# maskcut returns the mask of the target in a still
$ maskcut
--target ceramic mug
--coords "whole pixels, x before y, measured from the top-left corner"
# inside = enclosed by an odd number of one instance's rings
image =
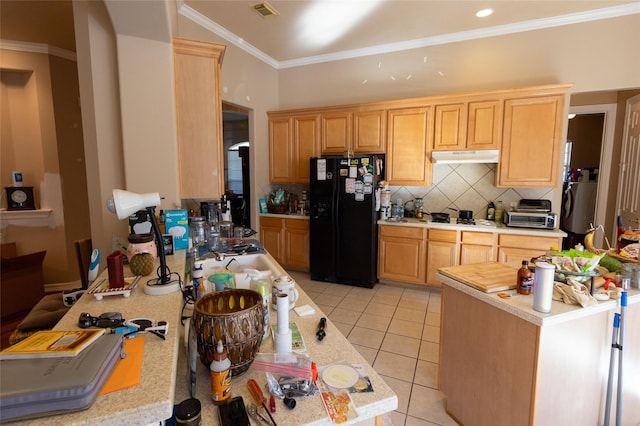
[[[291,277],[287,276],[282,276],[274,280],[272,287],[272,308],[277,310],[277,300],[278,294],[287,294],[289,297],[289,310],[293,309],[298,299],[298,292],[295,286],[295,281]]]

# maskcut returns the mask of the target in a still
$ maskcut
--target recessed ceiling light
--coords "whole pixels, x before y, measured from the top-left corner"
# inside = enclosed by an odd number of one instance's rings
[[[485,8],[487,9],[482,9],[476,12],[476,16],[480,18],[486,17],[490,16],[493,12],[493,9],[491,8]]]

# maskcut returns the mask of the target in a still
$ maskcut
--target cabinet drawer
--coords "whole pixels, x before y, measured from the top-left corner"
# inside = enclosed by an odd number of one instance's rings
[[[553,245],[560,246],[561,244],[561,239],[556,237],[538,237],[526,235],[509,235],[505,234],[499,236],[499,245],[507,247],[522,248],[546,251]]]
[[[495,233],[475,232],[462,231],[462,243],[465,244],[490,245],[495,245]]]
[[[428,236],[429,240],[435,240],[445,242],[457,242],[457,231],[449,230],[434,229],[430,229]]]
[[[404,238],[421,240],[426,238],[427,233],[427,229],[419,227],[397,226],[390,226],[380,225],[380,235],[384,237],[397,237]]]
[[[268,217],[261,217],[260,220],[260,224],[261,226],[274,227],[283,227],[284,221],[284,220],[280,218]]]
[[[295,229],[308,230],[309,228],[309,221],[305,219],[284,219],[286,229]]]

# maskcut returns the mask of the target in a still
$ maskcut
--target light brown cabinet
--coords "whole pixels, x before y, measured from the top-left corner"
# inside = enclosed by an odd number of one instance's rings
[[[336,112],[334,113],[323,113],[320,115],[321,123],[321,155],[329,154],[342,155],[351,148],[351,144],[352,132],[351,128],[352,122],[352,117],[350,112]]]
[[[308,271],[309,267],[309,221],[305,219],[292,219],[260,216],[260,241],[266,250],[284,267],[304,271]]]
[[[429,229],[428,233],[426,265],[427,272],[426,279],[427,284],[435,286],[441,286],[441,282],[436,279],[436,275],[439,268],[458,265],[459,261],[458,231],[453,230]]]
[[[222,135],[222,102],[220,92],[220,68],[225,49],[224,45],[185,39],[173,38],[178,154],[179,180],[179,194],[182,199],[218,199],[224,193],[224,165]]]
[[[356,153],[384,153],[386,150],[386,136],[387,114],[386,110],[382,109],[367,109],[353,112],[353,139],[352,150]]]
[[[564,93],[544,96],[537,96],[533,95],[506,99],[504,106],[504,115],[503,138],[497,173],[496,186],[501,187],[555,187],[561,174],[560,153],[564,120],[564,105],[565,97]]]
[[[499,235],[498,242],[498,262],[504,263],[511,262],[519,262],[539,256],[547,252],[551,246],[562,247],[562,238],[558,237],[549,237],[527,236],[508,234]]]
[[[461,231],[460,265],[496,261],[497,257],[497,234],[493,233],[466,231]]]
[[[502,106],[502,102],[497,100],[465,102],[439,105],[435,105],[434,143],[433,147],[434,151],[445,150],[469,150],[498,149],[500,140],[500,130]]]
[[[309,183],[309,158],[318,155],[320,128],[318,115],[288,116],[275,116],[269,118],[269,137],[270,141],[269,158],[270,166],[269,170],[271,183]]]
[[[406,227],[386,225],[380,225],[379,230],[378,265],[378,277],[392,280],[422,284],[425,282],[425,257],[427,228]]]
[[[430,140],[429,121],[430,107],[417,107],[413,108],[392,109],[388,111],[388,131],[386,156],[387,170],[386,180],[393,186],[427,186],[431,184]]]

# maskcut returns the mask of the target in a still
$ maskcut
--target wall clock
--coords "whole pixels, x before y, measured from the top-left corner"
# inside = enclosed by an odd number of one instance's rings
[[[35,210],[35,204],[33,191],[33,187],[6,187],[7,197],[7,210]]]

